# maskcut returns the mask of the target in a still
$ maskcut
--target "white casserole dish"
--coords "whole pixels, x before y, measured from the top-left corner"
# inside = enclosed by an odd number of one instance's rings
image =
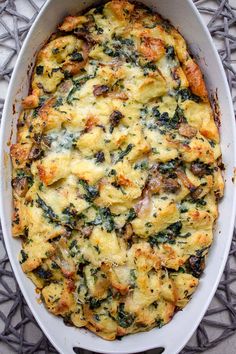
[[[183,311],[176,314],[171,322],[162,328],[125,337],[122,341],[108,342],[96,336],[88,331],[65,326],[62,320],[50,314],[43,306],[38,304],[34,286],[27,278],[23,272],[18,261],[18,256],[21,246],[20,241],[12,238],[11,231],[11,214],[12,210],[11,195],[11,166],[9,154],[9,141],[14,142],[18,116],[21,109],[21,99],[28,94],[30,75],[29,70],[32,66],[36,53],[54,30],[63,17],[68,14],[73,14],[93,4],[93,0],[84,1],[76,0],[48,0],[38,16],[25,41],[14,70],[8,92],[2,119],[0,146],[1,160],[0,170],[1,218],[4,237],[6,246],[13,269],[21,289],[29,306],[42,329],[59,352],[65,354],[75,354],[73,347],[82,348],[101,353],[116,353],[123,354],[134,353],[155,348],[163,348],[162,352],[166,354],[174,354],[179,352],[190,338],[203,316],[214,294],[223,271],[230,245],[233,231],[236,200],[236,189],[232,180],[236,163],[236,147],[234,115],[230,93],[223,68],[210,36],[191,0],[143,0],[142,2],[169,19],[181,32],[189,44],[192,51],[199,60],[200,67],[204,73],[209,92],[213,94],[217,89],[221,114],[221,145],[225,167],[225,180],[226,184],[225,195],[219,206],[220,215],[215,230],[215,240],[211,249],[204,274],[201,279],[200,284],[193,298]]]

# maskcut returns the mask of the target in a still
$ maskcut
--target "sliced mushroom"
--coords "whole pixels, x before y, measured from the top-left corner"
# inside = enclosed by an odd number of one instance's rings
[[[70,90],[73,86],[73,82],[70,80],[64,80],[66,81],[62,81],[62,82],[58,87],[58,94],[65,94],[70,91]]]
[[[133,229],[131,224],[129,223],[125,224],[125,225],[122,230],[123,232],[123,238],[127,241],[131,239],[133,234]]]
[[[28,181],[27,177],[15,177],[12,181],[12,186],[14,190],[19,197],[23,197],[25,196],[27,192],[29,187],[28,186]]]
[[[158,165],[154,166],[153,166],[151,170],[151,173],[153,177],[149,180],[147,188],[152,193],[158,193],[162,190],[163,190],[168,193],[176,193],[180,188],[181,187],[177,179],[173,178],[168,178],[161,175],[160,174],[158,171]]]
[[[110,129],[110,133],[112,133],[114,129],[114,127],[118,126],[118,125],[120,121],[124,116],[120,111],[116,110],[114,110],[111,114],[109,118],[109,120],[111,125]]]
[[[88,237],[90,236],[93,230],[93,226],[86,226],[82,228],[80,228],[80,230],[83,236],[87,238]]]
[[[100,151],[98,151],[94,156],[96,160],[96,163],[101,163],[105,161],[105,157],[104,152]]]
[[[204,176],[207,172],[207,166],[201,162],[193,162],[191,165],[190,169],[192,173],[196,176],[200,177],[200,178]]]
[[[159,193],[161,191],[163,184],[163,180],[162,176],[158,175],[158,176],[151,178],[148,184],[148,190],[152,193]]]
[[[78,74],[83,67],[84,69],[85,63],[85,61],[78,62],[74,61],[71,60],[63,64],[62,68],[65,74],[66,73],[72,75],[72,76]]]
[[[61,237],[57,244],[57,257],[55,260],[55,261],[61,269],[61,270],[63,274],[66,278],[72,278],[74,275],[76,270],[74,261],[70,258],[69,253],[67,247],[67,241],[65,237]]]
[[[144,217],[148,215],[150,213],[152,205],[151,201],[151,197],[149,192],[148,189],[145,189],[143,192],[143,197],[134,207],[136,214],[137,212],[138,217]]]
[[[195,200],[200,199],[202,196],[203,198],[202,191],[203,193],[203,189],[202,187],[198,187],[195,191],[191,193],[192,198]]]
[[[106,85],[94,85],[94,86],[93,92],[94,96],[98,97],[96,96],[105,96],[109,91],[109,87]]]
[[[179,168],[176,171],[176,173],[179,178],[182,182],[185,187],[189,189],[191,193],[195,191],[196,190],[196,186],[192,184],[192,183],[187,176],[184,171]]]
[[[181,125],[180,123],[180,126],[178,130],[180,135],[184,136],[185,137],[190,139],[197,135],[197,129],[193,127],[186,123],[182,123]]]
[[[196,277],[200,277],[205,267],[205,264],[204,257],[190,256],[189,260],[189,264],[194,276]]]
[[[39,158],[41,156],[42,152],[41,148],[38,145],[34,145],[31,150],[29,154],[29,159],[31,160],[35,160]]]
[[[82,46],[82,51],[84,62],[87,62],[89,53],[90,52],[90,48],[89,44],[85,41]]]
[[[43,135],[41,141],[42,146],[46,148],[49,148],[51,145],[52,141],[50,137],[46,135]]]
[[[171,178],[167,178],[165,179],[164,180],[164,191],[168,193],[176,193],[180,188],[181,187],[178,181],[176,180],[178,179]]]
[[[83,27],[79,27],[81,28],[77,28],[74,32],[75,34],[78,38],[86,40],[89,45],[91,46],[95,44],[96,43],[94,39],[92,38],[90,33],[89,33],[88,29],[87,29]]]

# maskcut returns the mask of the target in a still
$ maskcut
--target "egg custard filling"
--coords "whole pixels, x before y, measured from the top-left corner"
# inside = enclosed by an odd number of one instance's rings
[[[223,194],[224,185],[221,172],[221,155],[218,131],[202,74],[195,60],[189,53],[184,39],[171,23],[141,4],[120,0],[114,0],[76,16],[68,16],[38,53],[31,80],[30,93],[22,102],[23,108],[18,121],[17,142],[11,146],[13,169],[12,183],[14,200],[13,235],[22,239],[20,262],[23,270],[36,286],[47,309],[77,327],[85,327],[108,341],[128,334],[160,327],[170,321],[176,311],[186,305],[197,286],[204,267],[204,261],[213,239],[213,227],[218,215],[217,202]]]

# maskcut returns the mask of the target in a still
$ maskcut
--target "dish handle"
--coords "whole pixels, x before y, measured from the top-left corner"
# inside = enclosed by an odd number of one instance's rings
[[[157,348],[150,350],[144,353],[149,354],[163,354],[161,353],[165,354],[165,348],[163,347],[157,347]],[[81,349],[82,348],[77,347],[73,347],[72,349],[72,353],[70,354],[83,354],[86,352]],[[105,354],[109,354],[111,353],[107,353]]]

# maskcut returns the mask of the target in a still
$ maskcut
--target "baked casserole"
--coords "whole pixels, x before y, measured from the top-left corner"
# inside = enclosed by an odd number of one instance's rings
[[[23,109],[18,121],[17,142],[11,146],[13,169],[12,183],[14,204],[13,223],[13,235],[22,239],[20,261],[23,270],[34,283],[49,311],[64,318],[65,322],[78,327],[86,327],[104,339],[111,340],[133,333],[160,327],[170,321],[176,311],[186,305],[196,288],[205,265],[205,258],[213,239],[213,227],[218,215],[217,201],[223,196],[224,184],[221,171],[221,155],[218,130],[202,74],[195,60],[188,51],[185,40],[169,22],[143,5],[122,0],[114,0],[76,16],[67,16],[38,54],[31,80],[30,94],[22,101]]]

